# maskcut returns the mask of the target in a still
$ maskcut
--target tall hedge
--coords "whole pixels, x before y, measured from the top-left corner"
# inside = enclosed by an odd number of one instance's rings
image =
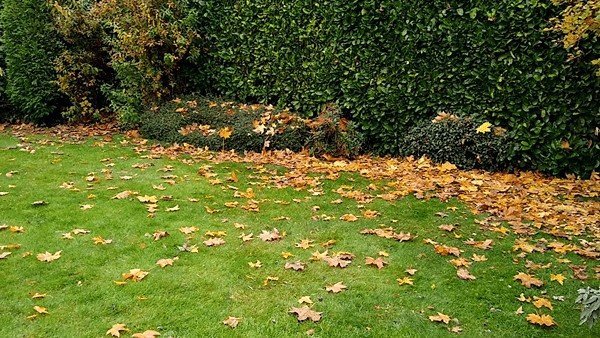
[[[600,81],[589,61],[594,57],[587,55],[568,62],[566,52],[555,41],[559,37],[548,31],[549,22],[560,10],[548,0],[449,1],[385,0],[310,0],[288,1],[256,0],[250,1],[196,1],[206,14],[203,28],[210,39],[209,68],[217,92],[240,100],[265,102],[288,106],[307,115],[314,114],[323,103],[336,102],[358,122],[376,152],[401,155],[404,135],[409,128],[441,111],[476,117],[505,128],[512,143],[509,156],[518,167],[536,169],[553,174],[576,173],[585,176],[600,165],[597,128],[600,124]],[[600,44],[593,36],[586,42],[596,51]]]
[[[61,101],[61,95],[56,84],[56,74],[54,70],[54,62],[61,49],[61,44],[53,25],[48,1],[42,0],[4,0],[4,7],[0,18],[2,22],[3,32],[3,50],[6,62],[6,94],[9,100],[21,113],[20,117],[31,121],[44,122],[51,118],[56,111]]]

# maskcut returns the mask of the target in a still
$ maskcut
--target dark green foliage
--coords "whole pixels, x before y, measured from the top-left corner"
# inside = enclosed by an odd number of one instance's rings
[[[3,50],[6,61],[6,69],[7,79],[6,94],[9,100],[20,112],[20,117],[29,120],[37,122],[48,122],[61,104],[62,99],[56,84],[56,74],[54,70],[54,62],[62,47],[52,23],[48,1],[32,0],[5,0],[1,18],[3,29]]]
[[[317,113],[320,106],[327,102],[335,102],[358,123],[373,151],[388,154],[401,154],[402,136],[416,124],[439,111],[451,111],[464,116],[472,116],[506,128],[515,145],[508,151],[512,163],[519,168],[537,169],[552,174],[574,173],[586,176],[600,164],[597,130],[600,120],[600,82],[590,64],[591,54],[566,62],[566,52],[555,42],[558,36],[545,30],[559,9],[544,0],[457,1],[333,0],[257,1],[196,1],[197,8],[204,13],[201,30],[209,36],[210,47],[206,67],[218,93],[244,101],[269,103],[289,107],[309,116]],[[591,37],[589,50],[598,50],[599,41]],[[564,140],[569,142],[570,149],[563,149]]]
[[[429,120],[418,123],[407,132],[399,142],[402,145],[400,151],[402,155],[414,155],[418,157],[425,155],[437,163],[450,162],[463,169],[473,169],[477,168],[489,170],[504,170],[508,168],[509,163],[507,159],[510,142],[506,136],[498,136],[493,132],[477,133],[476,129],[481,123],[468,118],[460,118],[458,119],[445,119],[435,123]]]
[[[270,109],[264,106],[237,105],[230,102],[216,102],[205,99],[199,99],[189,95],[186,99],[171,101],[152,111],[142,115],[140,126],[140,132],[144,137],[169,142],[189,143],[201,147],[207,147],[212,150],[231,149],[242,151],[260,151],[264,149],[288,149],[299,152],[305,145],[309,134],[309,129],[304,121],[286,111]],[[230,127],[233,131],[229,138],[225,139],[218,135],[220,129]],[[264,132],[255,131],[257,124],[265,125]],[[206,133],[200,132],[201,126],[205,126]],[[274,125],[272,132],[267,131]],[[184,131],[187,126],[189,131]]]

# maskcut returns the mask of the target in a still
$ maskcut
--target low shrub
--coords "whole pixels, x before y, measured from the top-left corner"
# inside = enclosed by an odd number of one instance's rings
[[[362,137],[352,123],[339,117],[339,110],[331,106],[324,110],[320,117],[314,120],[303,119],[286,109],[277,109],[272,106],[239,104],[212,100],[205,98],[198,98],[193,95],[170,101],[143,114],[141,118],[140,132],[145,137],[171,143],[187,143],[214,150],[233,149],[240,151],[260,151],[272,149],[289,149],[296,152],[307,148],[314,156],[342,156],[351,157],[357,155],[360,149]]]
[[[442,113],[432,121],[424,121],[409,129],[400,142],[402,155],[427,156],[433,161],[439,163],[450,162],[463,169],[469,169],[504,170],[509,168],[509,161],[508,156],[511,142],[502,128],[492,128],[488,131],[482,132],[476,130],[483,124],[470,118],[460,118],[454,115]]]
[[[261,151],[265,149],[289,149],[297,152],[304,147],[309,134],[309,128],[304,120],[286,110],[276,110],[272,106],[237,104],[230,102],[218,102],[204,98],[199,99],[192,96],[185,99],[176,99],[168,102],[142,115],[140,126],[140,132],[145,137],[167,142],[184,142],[201,147],[206,147],[212,150],[233,149],[240,151]],[[225,135],[229,130],[231,135]]]

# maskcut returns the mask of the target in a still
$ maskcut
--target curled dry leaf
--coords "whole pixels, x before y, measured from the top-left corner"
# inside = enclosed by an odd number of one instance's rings
[[[289,313],[295,314],[297,316],[297,320],[300,321],[310,320],[314,322],[318,322],[321,318],[322,312],[317,312],[313,310],[309,307],[305,305],[300,308],[294,307],[290,309]]]
[[[301,297],[298,301],[299,304],[313,304],[313,302],[310,298],[310,296],[305,296]]]
[[[167,231],[157,230],[152,235],[153,238],[155,242],[156,241],[160,240],[162,238],[166,237],[170,235]]]
[[[10,254],[11,256],[12,252],[0,252],[0,259],[6,259]]]
[[[167,266],[173,266],[174,261],[178,259],[176,256],[175,258],[159,259],[156,263],[156,265],[161,266],[159,267],[163,268]]]
[[[341,216],[340,219],[341,220],[349,222],[354,222],[358,220],[358,217],[352,214],[345,214]]]
[[[37,313],[42,314],[49,314],[49,311],[48,313],[47,308],[39,306],[34,306],[33,308]]]
[[[534,295],[534,301],[531,303],[537,308],[545,307],[551,310],[553,310],[553,307],[550,300],[546,298],[536,297]]]
[[[241,319],[241,318],[230,316],[228,318],[222,321],[223,324],[228,326],[232,328],[236,328],[238,325]]]
[[[399,285],[414,285],[413,283],[413,279],[409,277],[401,277],[403,278],[398,278],[397,281]]]

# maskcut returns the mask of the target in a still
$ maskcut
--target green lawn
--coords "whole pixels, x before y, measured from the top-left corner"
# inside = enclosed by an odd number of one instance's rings
[[[17,227],[0,230],[0,252],[13,252],[0,261],[0,337],[101,337],[115,323],[125,323],[130,330],[123,336],[154,329],[166,337],[234,336],[257,337],[306,336],[308,330],[316,337],[422,337],[457,336],[448,330],[458,326],[463,336],[514,337],[563,336],[568,337],[600,337],[600,327],[579,326],[579,309],[574,303],[577,288],[599,285],[594,272],[599,262],[570,253],[560,255],[550,250],[521,257],[513,249],[516,236],[481,229],[468,209],[459,201],[420,200],[411,196],[391,202],[378,198],[363,205],[334,192],[343,185],[355,190],[384,189],[387,181],[369,181],[356,174],[345,173],[333,180],[314,174],[322,184],[315,189],[276,188],[277,176],[285,177],[286,169],[274,166],[239,163],[216,163],[148,156],[148,152],[138,152],[121,135],[106,143],[97,137],[77,144],[35,134],[21,141],[6,131],[0,134],[0,192],[9,192],[0,197],[0,224]],[[439,255],[425,239],[465,250],[460,255],[468,260],[474,280],[460,280],[450,260],[457,257]],[[356,256],[347,268],[331,267],[323,261],[309,260],[316,250],[333,254],[344,250]],[[312,309],[323,313],[320,322],[299,321],[289,311],[304,296],[310,296]],[[413,240],[402,242],[359,233],[366,228],[377,228],[383,225],[394,227],[397,232],[412,233]],[[540,288],[527,288],[512,278],[518,273],[528,271],[546,283]],[[546,329],[526,322],[526,314],[550,314],[558,325]],[[572,270],[560,259],[569,259],[574,264],[587,264],[590,277],[587,281],[574,280]],[[550,299],[553,309],[537,309],[532,303],[517,300],[520,294]],[[225,244],[208,248],[204,243],[207,231],[223,231]],[[117,285],[132,268],[150,272],[142,281]],[[280,241],[266,242],[258,238],[263,230],[279,229],[285,236]],[[152,218],[138,196],[155,196],[160,200]],[[381,269],[365,264],[366,256],[376,258],[382,251],[388,264]],[[480,241],[493,239],[492,249],[485,250],[463,243],[470,238]],[[45,252],[62,251],[59,259],[41,263],[35,256]],[[337,294],[327,292],[324,287],[341,281],[349,288]],[[396,279],[408,276],[406,269],[414,268],[413,285],[399,285]],[[440,312],[452,318],[448,324],[432,322],[427,318]],[[304,261],[304,272],[284,268],[286,262]],[[242,318],[234,330],[221,322],[230,316]],[[157,260],[177,257],[172,266],[157,267]],[[30,318],[35,306],[45,307],[49,313]],[[89,230],[90,234],[72,234],[73,239],[61,238],[75,229]],[[564,286],[550,279],[551,273],[565,275]],[[184,242],[199,249],[197,253],[179,251]],[[305,238],[315,245],[306,250],[295,246]],[[124,199],[111,198],[122,191],[139,192]],[[354,222],[339,220],[345,213],[361,216]],[[526,259],[538,264],[552,263],[551,267],[525,267]],[[254,197],[234,197],[235,191],[244,193],[251,187]],[[376,218],[361,217],[365,209],[379,212]],[[452,233],[437,228],[443,224],[457,224]],[[187,235],[179,231],[183,227],[198,227],[197,232]],[[472,254],[486,255],[487,261],[472,262]],[[113,241],[108,244],[93,244],[97,236]],[[244,210],[254,199],[260,211]],[[166,231],[171,235],[155,240],[154,232]],[[253,233],[253,239],[244,243],[238,236]],[[534,239],[554,240],[548,235],[534,235]],[[247,263],[261,261],[261,268],[252,268]],[[35,293],[47,294],[43,299],[31,299]],[[336,243],[326,249],[321,244],[332,240]],[[285,259],[281,254],[288,251],[295,256]],[[36,201],[45,201],[47,205],[31,205]],[[264,284],[268,276],[279,278]],[[522,305],[523,315],[514,313]],[[166,211],[179,205],[179,211]]]

